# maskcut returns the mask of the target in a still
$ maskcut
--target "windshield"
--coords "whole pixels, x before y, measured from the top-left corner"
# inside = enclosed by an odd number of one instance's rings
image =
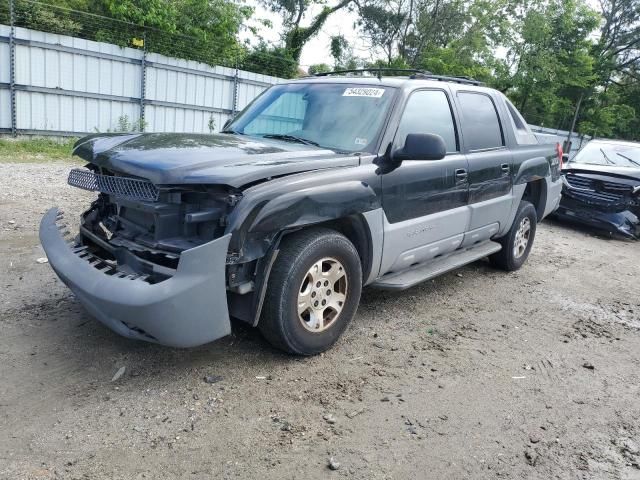
[[[573,161],[577,163],[597,165],[612,165],[624,167],[640,167],[640,145],[606,143],[590,142],[577,154]]]
[[[352,152],[359,151],[372,152],[389,109],[394,90],[388,87],[338,83],[299,83],[274,86],[259,97],[242,112],[224,131],[227,132],[308,144],[343,152]]]

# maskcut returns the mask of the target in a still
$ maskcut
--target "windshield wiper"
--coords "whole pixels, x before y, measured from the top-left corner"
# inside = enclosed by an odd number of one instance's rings
[[[231,134],[242,135],[246,135],[242,132],[230,129],[225,129],[227,130],[223,130],[219,133]]]
[[[299,143],[306,145],[321,147],[318,143],[308,139],[292,135],[286,134],[266,134],[261,136],[264,138],[277,139],[287,141]]]
[[[640,166],[640,163],[639,163],[625,155],[622,154],[618,152],[616,152],[617,155],[625,159],[631,163],[635,165]]]
[[[608,163],[614,165],[618,165],[610,159],[606,154],[602,148],[598,149],[600,150],[603,156]]]

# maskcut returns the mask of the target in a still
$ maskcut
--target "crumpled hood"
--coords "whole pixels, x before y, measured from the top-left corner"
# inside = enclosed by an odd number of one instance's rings
[[[358,165],[359,160],[357,156],[341,154],[328,150],[311,146],[275,140],[228,134],[182,134],[160,133],[148,134],[137,133],[133,134],[100,134],[84,137],[76,143],[73,154],[93,164],[112,170],[147,179],[157,185],[200,184],[222,184],[238,187],[268,178],[318,169],[353,166]]]

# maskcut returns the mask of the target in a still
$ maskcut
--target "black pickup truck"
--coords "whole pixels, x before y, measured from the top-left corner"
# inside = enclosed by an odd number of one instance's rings
[[[92,315],[122,336],[178,347],[200,346],[230,333],[230,316],[258,327],[272,344],[288,352],[307,355],[324,351],[336,341],[356,312],[363,285],[399,291],[483,257],[507,271],[519,268],[529,255],[538,222],[558,207],[561,188],[561,151],[554,145],[540,144],[519,113],[503,94],[471,80],[417,73],[408,77],[320,76],[282,83],[265,91],[218,134],[147,134],[91,135],[78,141],[73,153],[88,162],[86,167],[70,171],[68,184],[100,193],[82,217],[79,235],[72,235],[63,224],[63,214],[53,207],[41,221],[40,238],[53,269]]]

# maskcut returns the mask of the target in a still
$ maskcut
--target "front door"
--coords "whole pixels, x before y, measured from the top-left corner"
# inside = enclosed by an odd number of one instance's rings
[[[440,89],[415,90],[407,99],[394,141],[394,148],[402,147],[408,133],[427,133],[438,134],[444,139],[448,153],[444,159],[431,161],[405,160],[394,170],[382,176],[383,208],[385,213],[384,248],[380,274],[402,270],[415,264],[424,262],[460,247],[469,219],[467,169],[467,157],[460,152],[457,128],[451,107],[448,90]]]
[[[457,98],[462,121],[462,132],[469,165],[469,203],[471,216],[468,233],[464,242],[465,246],[485,240],[494,236],[508,219],[513,199],[512,194],[512,154],[506,147],[502,127],[494,101],[489,94],[475,91],[458,91]]]

